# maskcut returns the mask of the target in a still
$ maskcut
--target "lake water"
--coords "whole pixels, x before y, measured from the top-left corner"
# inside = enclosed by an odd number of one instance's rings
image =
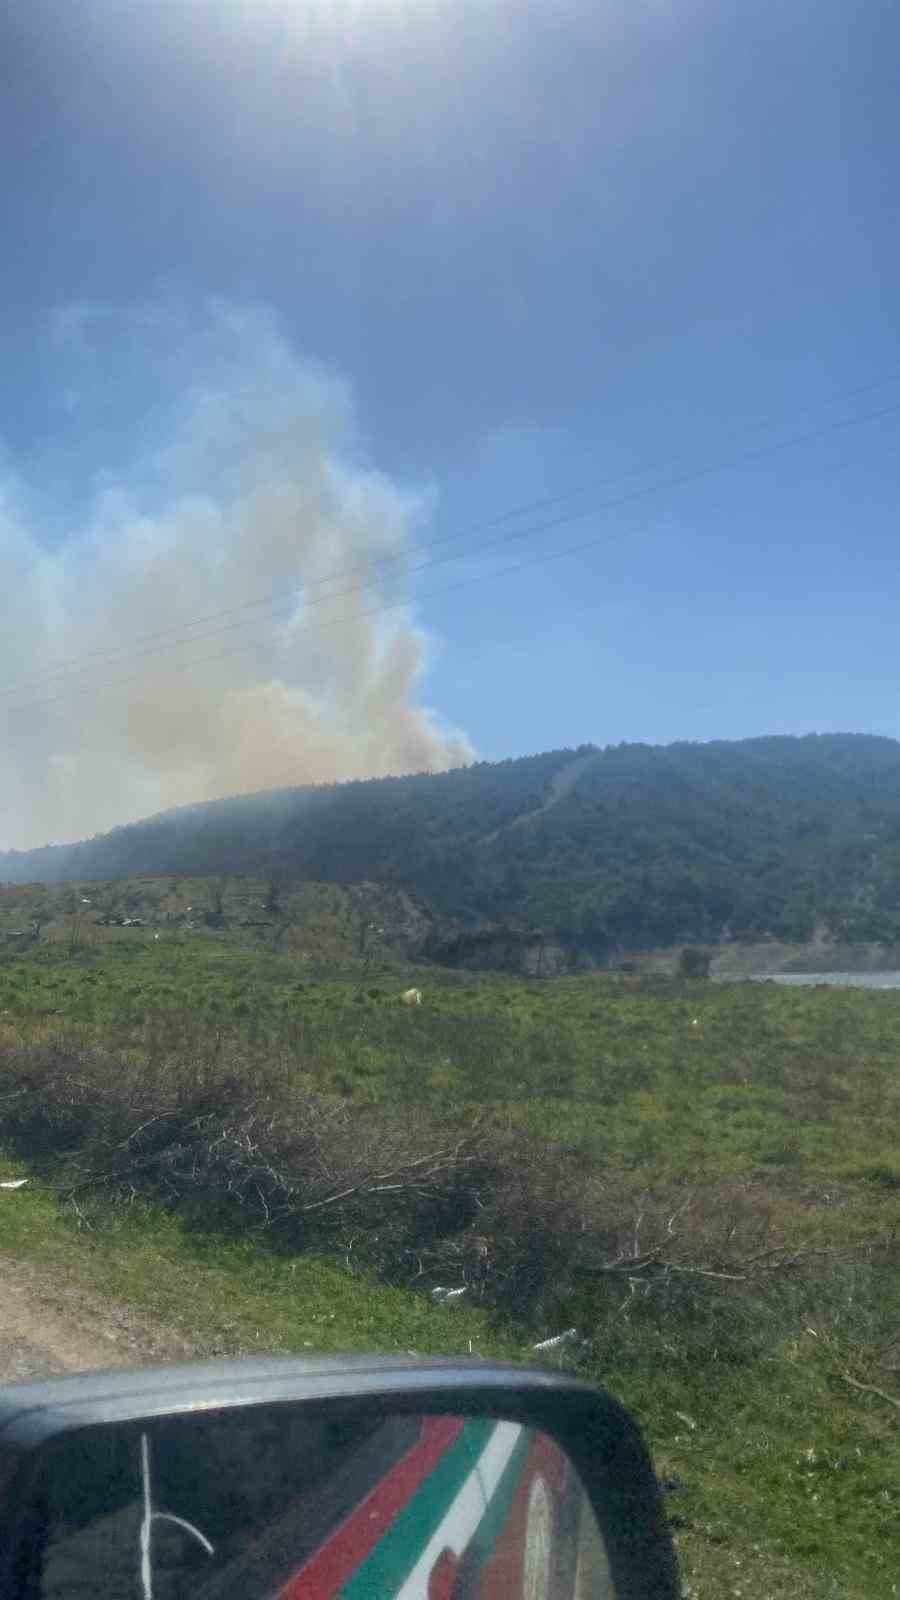
[[[826,973],[784,974],[752,974],[752,981],[773,981],[784,985],[803,986],[822,984],[832,986],[874,989],[900,989],[900,972],[861,973],[845,972],[830,972]]]

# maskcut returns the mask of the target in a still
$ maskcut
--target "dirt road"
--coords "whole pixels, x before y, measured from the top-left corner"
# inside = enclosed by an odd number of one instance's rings
[[[553,808],[570,794],[583,774],[603,758],[603,751],[592,751],[587,754],[576,757],[559,771],[551,781],[549,795],[542,805],[530,811],[521,814],[508,823],[477,841],[479,847],[492,843],[503,833],[529,825]]]
[[[180,1334],[158,1327],[132,1308],[92,1295],[65,1280],[59,1272],[0,1256],[0,1383],[101,1367],[143,1364],[154,1361],[187,1359],[197,1353]]]

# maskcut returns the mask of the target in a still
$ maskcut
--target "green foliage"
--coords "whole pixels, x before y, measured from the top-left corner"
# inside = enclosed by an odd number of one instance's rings
[[[206,1055],[218,1040],[233,1040],[249,1058],[273,1054],[302,1063],[303,1080],[326,1092],[382,1106],[410,1098],[441,1114],[469,1107],[577,1146],[599,1159],[712,1175],[745,1174],[792,1164],[799,1172],[831,1177],[897,1169],[895,1125],[900,1115],[900,1085],[892,1065],[900,1054],[900,996],[893,991],[833,990],[750,984],[693,985],[597,975],[534,982],[351,961],[320,976],[304,957],[199,933],[155,941],[144,929],[131,938],[116,937],[70,961],[64,942],[37,946],[0,966],[0,1025],[33,1038],[72,1024],[111,1047],[145,1056]],[[424,1005],[407,1009],[397,1001],[409,983],[423,989]],[[867,1192],[889,1186],[876,1177],[868,1179]]]
[[[570,1357],[577,1370],[606,1383],[638,1411],[662,1470],[682,1482],[671,1503],[690,1592],[700,1600],[751,1589],[777,1600],[889,1600],[895,1569],[892,1531],[899,1466],[894,1396],[900,1319],[899,994],[589,976],[537,982],[358,961],[325,967],[229,930],[162,937],[120,929],[71,961],[64,941],[44,943],[0,965],[0,1050],[42,1112],[31,1124],[2,1084],[7,1142],[59,1188],[91,1148],[128,1171],[129,1138],[156,1108],[206,1114],[195,1097],[216,1092],[223,1119],[210,1144],[253,1113],[261,1149],[268,1095],[296,1114],[307,1138],[316,1125],[345,1131],[325,1148],[337,1178],[372,1138],[405,1139],[407,1127],[475,1142],[482,1162],[467,1178],[478,1216],[425,1201],[377,1214],[337,1210],[333,1227],[282,1238],[253,1202],[241,1216],[198,1201],[199,1178],[213,1195],[217,1178],[187,1124],[175,1128],[194,1198],[166,1199],[164,1145],[136,1136],[157,1185],[124,1210],[75,1199],[91,1229],[78,1237],[39,1184],[3,1203],[4,1249],[59,1263],[191,1330],[211,1352],[256,1348],[474,1351],[528,1357],[533,1340],[575,1325],[588,1344]],[[434,1307],[426,1290],[434,1282],[470,1284],[469,1306],[452,1312]],[[298,1195],[317,1179],[309,1159],[297,1166]],[[424,991],[420,1008],[397,1003],[410,983]],[[79,1070],[59,1076],[63,1046]]]
[[[8,881],[125,879],[136,873],[256,876],[266,884],[316,880],[345,886],[366,880],[400,887],[425,901],[438,915],[468,924],[488,920],[537,929],[580,957],[605,962],[618,951],[767,937],[802,943],[823,927],[840,941],[900,942],[900,745],[888,739],[851,734],[709,743],[565,750],[498,764],[479,763],[448,773],[271,792],[172,812],[74,846],[0,856],[0,872]],[[365,946],[365,930],[356,919],[357,941]],[[276,908],[265,888],[258,900]]]

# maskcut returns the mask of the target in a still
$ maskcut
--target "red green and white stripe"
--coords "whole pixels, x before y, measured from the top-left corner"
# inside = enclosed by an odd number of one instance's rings
[[[433,1417],[424,1421],[422,1439],[393,1467],[337,1530],[280,1592],[278,1600],[423,1600],[436,1566],[456,1561],[474,1546],[478,1560],[487,1560],[505,1523],[518,1487],[533,1434],[516,1424]]]

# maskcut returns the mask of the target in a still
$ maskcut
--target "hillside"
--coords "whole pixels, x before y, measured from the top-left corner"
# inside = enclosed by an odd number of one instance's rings
[[[124,877],[239,874],[347,885],[369,880],[403,889],[450,923],[449,932],[489,923],[542,930],[565,947],[603,961],[616,951],[769,936],[802,943],[816,932],[844,942],[900,940],[900,742],[867,735],[809,735],[702,744],[590,746],[429,775],[274,791],[173,811],[72,846],[0,854],[0,878],[9,883],[104,880]]]
[[[403,891],[365,882],[346,887],[305,881],[286,884],[243,876],[158,878],[144,875],[127,879],[81,880],[77,888],[65,883],[0,886],[0,963],[42,949],[51,959],[62,952],[85,958],[128,947],[134,956],[160,941],[214,943],[235,950],[271,950],[317,965],[365,961],[367,967],[389,965],[418,955],[432,931],[432,918]]]

